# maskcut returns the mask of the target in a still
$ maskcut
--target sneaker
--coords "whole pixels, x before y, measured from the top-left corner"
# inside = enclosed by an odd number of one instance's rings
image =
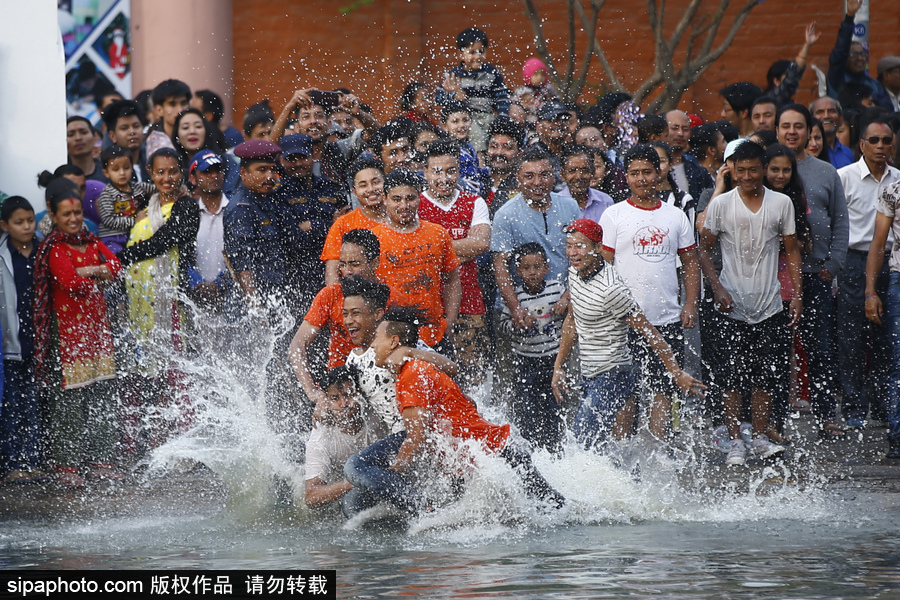
[[[855,417],[851,417],[846,420],[846,427],[854,429],[864,429],[866,426],[866,420],[863,418]]]
[[[726,465],[744,465],[746,461],[746,447],[743,441],[739,439],[737,440],[731,440],[730,447],[726,460]]]
[[[740,432],[741,438],[744,442],[747,447],[751,446],[752,440],[752,425],[749,423],[742,423],[740,426]]]
[[[714,429],[713,434],[713,446],[720,450],[722,452],[727,454],[730,450],[731,446],[731,442],[726,426],[722,425]]]
[[[751,441],[751,451],[753,454],[762,458],[767,458],[773,455],[784,451],[785,447],[771,442],[766,435],[762,434]]]

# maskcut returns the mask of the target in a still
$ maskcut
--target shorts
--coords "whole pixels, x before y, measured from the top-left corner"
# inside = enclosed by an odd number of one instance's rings
[[[635,388],[632,367],[617,367],[586,380],[582,385],[583,398],[576,415],[573,430],[578,443],[588,448],[597,446],[605,440],[612,431],[618,413],[634,395]]]
[[[669,372],[642,334],[630,328],[628,334],[628,344],[638,373],[640,377],[640,384],[642,391],[671,397],[680,393],[678,388]],[[684,363],[684,332],[680,321],[669,324],[656,326],[657,330],[670,346],[677,362],[682,367]]]
[[[753,324],[730,318],[723,319],[718,345],[719,359],[719,378],[722,389],[732,391],[750,391],[754,389],[760,389],[773,394],[783,389],[789,379],[789,353],[793,330],[788,326],[787,315],[782,311],[761,322]]]

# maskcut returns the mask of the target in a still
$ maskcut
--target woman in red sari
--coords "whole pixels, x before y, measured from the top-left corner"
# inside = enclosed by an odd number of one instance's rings
[[[104,294],[99,282],[114,279],[121,272],[121,264],[112,252],[83,226],[82,206],[75,186],[59,178],[48,186],[47,197],[54,228],[38,247],[35,263],[35,339],[37,378],[49,396],[49,447],[58,482],[68,487],[81,487],[86,484],[80,469],[85,465],[87,478],[119,480],[125,477],[113,467],[116,442],[115,359]]]

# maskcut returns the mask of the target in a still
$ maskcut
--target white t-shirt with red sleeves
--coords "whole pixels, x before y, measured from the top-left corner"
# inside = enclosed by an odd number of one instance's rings
[[[677,270],[678,254],[696,248],[692,225],[683,211],[660,201],[654,209],[639,208],[629,200],[610,206],[601,217],[600,222],[603,232],[603,248],[615,252],[614,264],[618,273],[628,287],[649,322],[655,326],[670,324],[680,320],[679,285]]]

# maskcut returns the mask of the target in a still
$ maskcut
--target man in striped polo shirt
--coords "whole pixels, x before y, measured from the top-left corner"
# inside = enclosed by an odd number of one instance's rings
[[[670,347],[644,315],[613,265],[604,262],[601,254],[602,230],[598,224],[587,219],[579,219],[566,229],[566,251],[570,266],[568,273],[571,300],[564,325],[560,347],[555,364],[552,387],[558,401],[562,403],[569,392],[565,367],[576,341],[579,345],[583,379],[583,399],[578,410],[573,428],[577,441],[587,447],[597,447],[612,432],[618,440],[632,431],[627,416],[633,414],[630,406],[635,402],[632,358],[627,345],[627,335],[629,326],[645,337],[649,346],[662,362],[681,391],[702,396],[706,386],[680,368]]]

